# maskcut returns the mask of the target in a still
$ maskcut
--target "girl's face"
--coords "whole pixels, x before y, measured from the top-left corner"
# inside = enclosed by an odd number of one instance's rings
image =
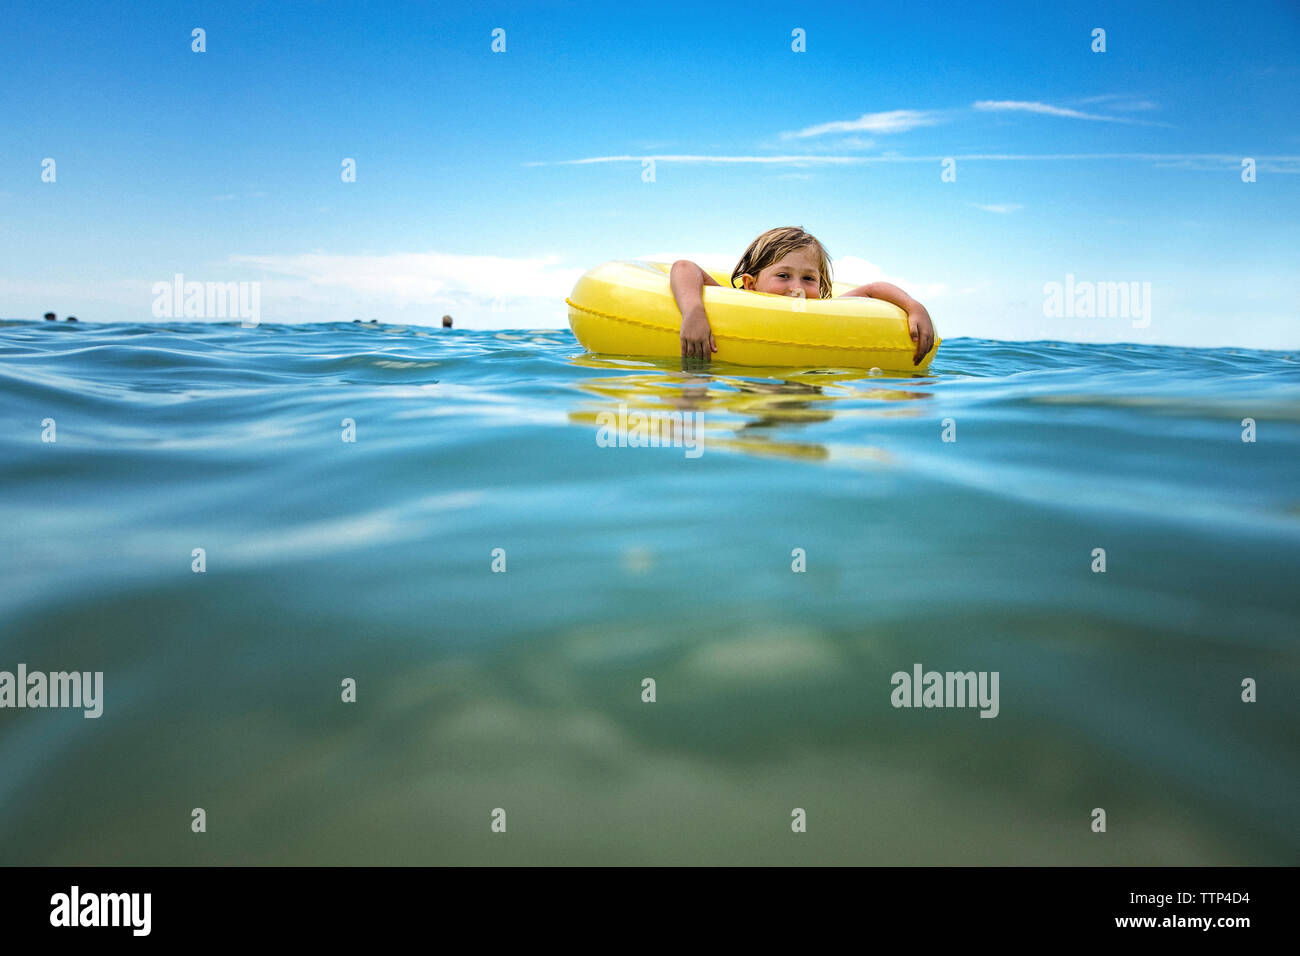
[[[810,246],[789,252],[777,262],[761,270],[757,278],[747,273],[740,277],[745,290],[814,299],[820,297],[820,259],[815,249]]]

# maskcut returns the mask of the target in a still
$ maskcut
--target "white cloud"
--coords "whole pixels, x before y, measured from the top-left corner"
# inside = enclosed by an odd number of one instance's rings
[[[1167,127],[1171,125],[1167,123],[1088,113],[1065,107],[1056,106],[1036,101],[1000,101],[984,100],[973,103],[972,107],[977,110],[999,112],[1027,112],[1050,116],[1097,121],[1142,125],[1163,126]],[[1114,103],[1111,108],[1124,108]]]
[[[791,164],[795,166],[825,164],[853,165],[879,163],[939,163],[948,158],[969,161],[1098,161],[1105,160],[1151,162],[1190,162],[1199,160],[1239,165],[1242,156],[1223,154],[1093,153],[1051,154],[980,154],[910,155],[891,152],[875,156],[703,156],[697,155],[655,157],[662,161],[733,163]],[[621,156],[524,163],[529,166],[619,162],[640,162],[642,157]],[[1278,155],[1255,155],[1257,163],[1300,164],[1300,156]],[[1300,171],[1280,165],[1273,170],[1288,173]]]
[[[969,205],[975,208],[992,213],[1003,214],[1007,214],[1021,210],[1023,206],[1019,204],[1010,203],[1004,204],[988,204],[970,203]]]
[[[895,282],[892,278],[887,277],[883,269],[875,263],[857,256],[843,256],[832,260],[833,279],[838,282],[846,282],[858,285],[876,281],[884,281]]]
[[[644,255],[635,258],[644,261],[671,263],[681,259],[686,259],[696,263],[708,271],[730,273],[740,259],[740,250],[733,254],[710,252],[669,252]]]
[[[1159,105],[1148,100],[1138,98],[1135,94],[1120,94],[1105,94],[1079,99],[1075,102],[1084,103],[1106,103],[1110,109],[1129,111],[1145,111],[1157,109]]]
[[[944,296],[948,291],[946,284],[942,282],[922,283],[914,281],[903,276],[887,274],[879,265],[864,258],[853,256],[842,256],[832,260],[833,281],[859,285],[880,281],[895,285],[923,303],[927,300]]]
[[[1115,118],[1094,114],[1090,114],[1068,108],[1058,107],[1039,102],[1021,101],[992,101],[986,100],[972,103],[974,109],[986,111],[1021,111],[1055,116],[1090,120],[1109,121]]]
[[[1156,162],[1154,168],[1196,171],[1223,172],[1227,169],[1240,170],[1242,157],[1226,156],[1212,157],[1169,157],[1170,162]],[[1300,157],[1268,157],[1256,156],[1257,171],[1263,173],[1277,173],[1291,175],[1300,173]]]
[[[796,164],[848,164],[860,162],[862,157],[846,157],[807,155],[798,156],[786,155],[772,156],[750,155],[716,156],[692,154],[637,156],[627,155],[592,157],[568,160],[538,161],[524,162],[522,166],[577,165],[628,162],[640,163],[649,158],[657,162],[694,163]]]
[[[553,298],[566,296],[584,269],[561,266],[559,256],[515,258],[434,253],[405,253],[377,256],[311,253],[288,255],[235,255],[230,261],[249,264],[261,270],[303,280],[320,289],[348,289],[362,294],[382,296],[402,304],[432,303],[453,296],[465,298]]]
[[[898,110],[865,114],[853,120],[835,121],[808,127],[798,131],[782,132],[782,138],[805,138],[835,133],[862,132],[885,134],[904,132],[920,127],[935,125],[943,121],[934,111]]]
[[[0,279],[0,293],[10,304],[6,310],[16,315],[38,315],[49,309],[62,315],[67,310],[88,321],[157,322],[151,312],[154,282],[172,282],[174,272],[182,273],[186,282],[258,282],[261,319],[264,323],[332,322],[374,318],[392,324],[437,325],[443,314],[452,314],[457,327],[486,329],[509,328],[567,328],[567,308],[563,302],[586,267],[565,267],[558,256],[548,255],[515,258],[434,253],[408,253],[378,256],[313,253],[281,255],[236,255],[218,263],[170,264],[155,272],[145,264],[134,278],[99,280]]]

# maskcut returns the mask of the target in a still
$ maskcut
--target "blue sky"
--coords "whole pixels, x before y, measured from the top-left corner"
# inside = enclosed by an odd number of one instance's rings
[[[259,283],[262,322],[369,320],[430,323],[451,312],[459,327],[567,327],[563,298],[580,272],[610,258],[690,257],[727,271],[756,234],[775,225],[800,225],[821,239],[835,260],[837,280],[893,280],[927,305],[940,335],[1295,349],[1300,341],[1300,4],[1281,1],[1196,6],[1183,2],[968,6],[947,3],[715,4],[6,3],[0,50],[5,69],[0,126],[0,317],[37,318],[48,309],[89,321],[152,321],[153,286],[181,272],[187,281]],[[1074,282],[1150,282],[1150,323],[1142,327],[1126,316],[1045,316],[1044,284]],[[191,52],[193,27],[206,30],[206,53]],[[1242,182],[1243,158],[1256,160],[1256,182]],[[343,159],[356,160],[356,182],[341,181]],[[41,182],[44,159],[55,159],[56,182]],[[493,29],[505,29],[505,52],[491,51]],[[1094,28],[1105,29],[1105,53],[1092,52]],[[954,159],[955,182],[941,180],[943,159]],[[806,52],[793,51],[793,30],[804,30]],[[653,182],[643,181],[643,159],[655,158]]]

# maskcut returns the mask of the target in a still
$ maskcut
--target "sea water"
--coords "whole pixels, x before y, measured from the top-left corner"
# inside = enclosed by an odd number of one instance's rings
[[[1291,352],[946,339],[927,375],[828,369],[765,369],[587,356],[568,331],[475,332],[360,325],[0,323],[0,665],[14,693],[0,709],[0,864],[844,863],[907,864],[1294,864],[1300,856],[1300,599],[1300,364]],[[15,683],[23,673],[102,675],[96,715]]]

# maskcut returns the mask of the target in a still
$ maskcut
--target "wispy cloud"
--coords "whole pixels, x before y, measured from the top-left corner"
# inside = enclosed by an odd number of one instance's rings
[[[741,249],[733,254],[713,252],[662,252],[635,257],[641,261],[673,263],[679,259],[686,259],[694,262],[709,271],[730,273],[740,259]]]
[[[828,165],[857,163],[865,157],[804,155],[800,156],[715,156],[692,154],[635,156],[630,155],[592,157],[576,159],[547,161],[531,161],[523,163],[523,166],[576,165],[625,162],[639,163],[651,158],[657,162],[692,163],[793,164],[821,164]]]
[[[972,104],[973,109],[985,111],[1012,111],[1027,112],[1054,116],[1099,121],[1112,121],[1116,118],[1086,113],[1076,110],[1034,101],[1014,101],[1004,100],[1000,101],[984,100]]]
[[[992,213],[1003,214],[1007,214],[1021,210],[1024,206],[1012,203],[1006,204],[987,204],[969,203],[972,207]]]
[[[967,161],[1127,161],[1182,164],[1201,162],[1238,166],[1243,156],[1224,154],[1090,153],[1055,154],[988,153],[933,155],[909,155],[890,153],[875,156],[845,155],[753,156],[662,155],[658,156],[609,156],[562,160],[524,162],[524,166],[571,165],[605,163],[640,163],[645,159],[654,159],[658,162],[703,163],[747,163],[781,165],[849,165],[875,163],[938,163],[949,158]],[[1261,155],[1253,157],[1260,163],[1291,164],[1300,163],[1300,156],[1274,155]],[[1294,172],[1298,170],[1277,166],[1275,172]],[[1196,168],[1189,165],[1182,168]]]
[[[941,297],[948,294],[947,284],[943,282],[922,283],[902,276],[888,274],[877,264],[859,256],[842,256],[834,259],[832,263],[833,280],[837,282],[844,282],[857,285],[880,281],[893,284],[919,299],[928,299]]]
[[[1095,104],[1102,103],[1106,104],[1108,109],[1127,111],[1145,111],[1159,108],[1157,104],[1134,94],[1120,93],[1112,93],[1078,99],[1076,102],[1086,104]]]
[[[1026,112],[1035,114],[1092,121],[1110,122],[1141,125],[1169,126],[1170,124],[1123,117],[1089,113],[1067,107],[1057,106],[1036,101],[998,100],[983,100],[972,103],[972,109],[989,112]]]
[[[941,114],[931,111],[902,109],[898,110],[864,114],[856,119],[824,123],[796,131],[782,132],[782,138],[805,138],[839,133],[866,132],[877,134],[890,134],[904,132],[920,127],[931,126],[942,122]]]
[[[323,321],[372,316],[407,324],[436,324],[444,313],[452,314],[459,328],[561,327],[567,319],[563,302],[586,267],[565,266],[556,254],[516,258],[431,252],[367,255],[316,253],[230,256],[222,279],[232,264],[243,272],[231,278],[260,281],[263,319],[273,322]]]
[[[1241,160],[1246,157],[1181,157],[1173,156],[1164,161],[1155,163],[1155,168],[1200,171],[1222,172],[1227,165],[1240,170]],[[1257,171],[1261,173],[1275,173],[1287,175],[1300,174],[1300,157],[1283,157],[1256,156]]]
[[[584,269],[560,265],[559,256],[515,258],[437,253],[402,253],[375,256],[311,253],[283,255],[231,255],[232,262],[244,263],[267,272],[303,280],[322,289],[345,289],[365,295],[378,295],[402,303],[429,303],[453,296],[489,300],[501,298],[564,298]]]

